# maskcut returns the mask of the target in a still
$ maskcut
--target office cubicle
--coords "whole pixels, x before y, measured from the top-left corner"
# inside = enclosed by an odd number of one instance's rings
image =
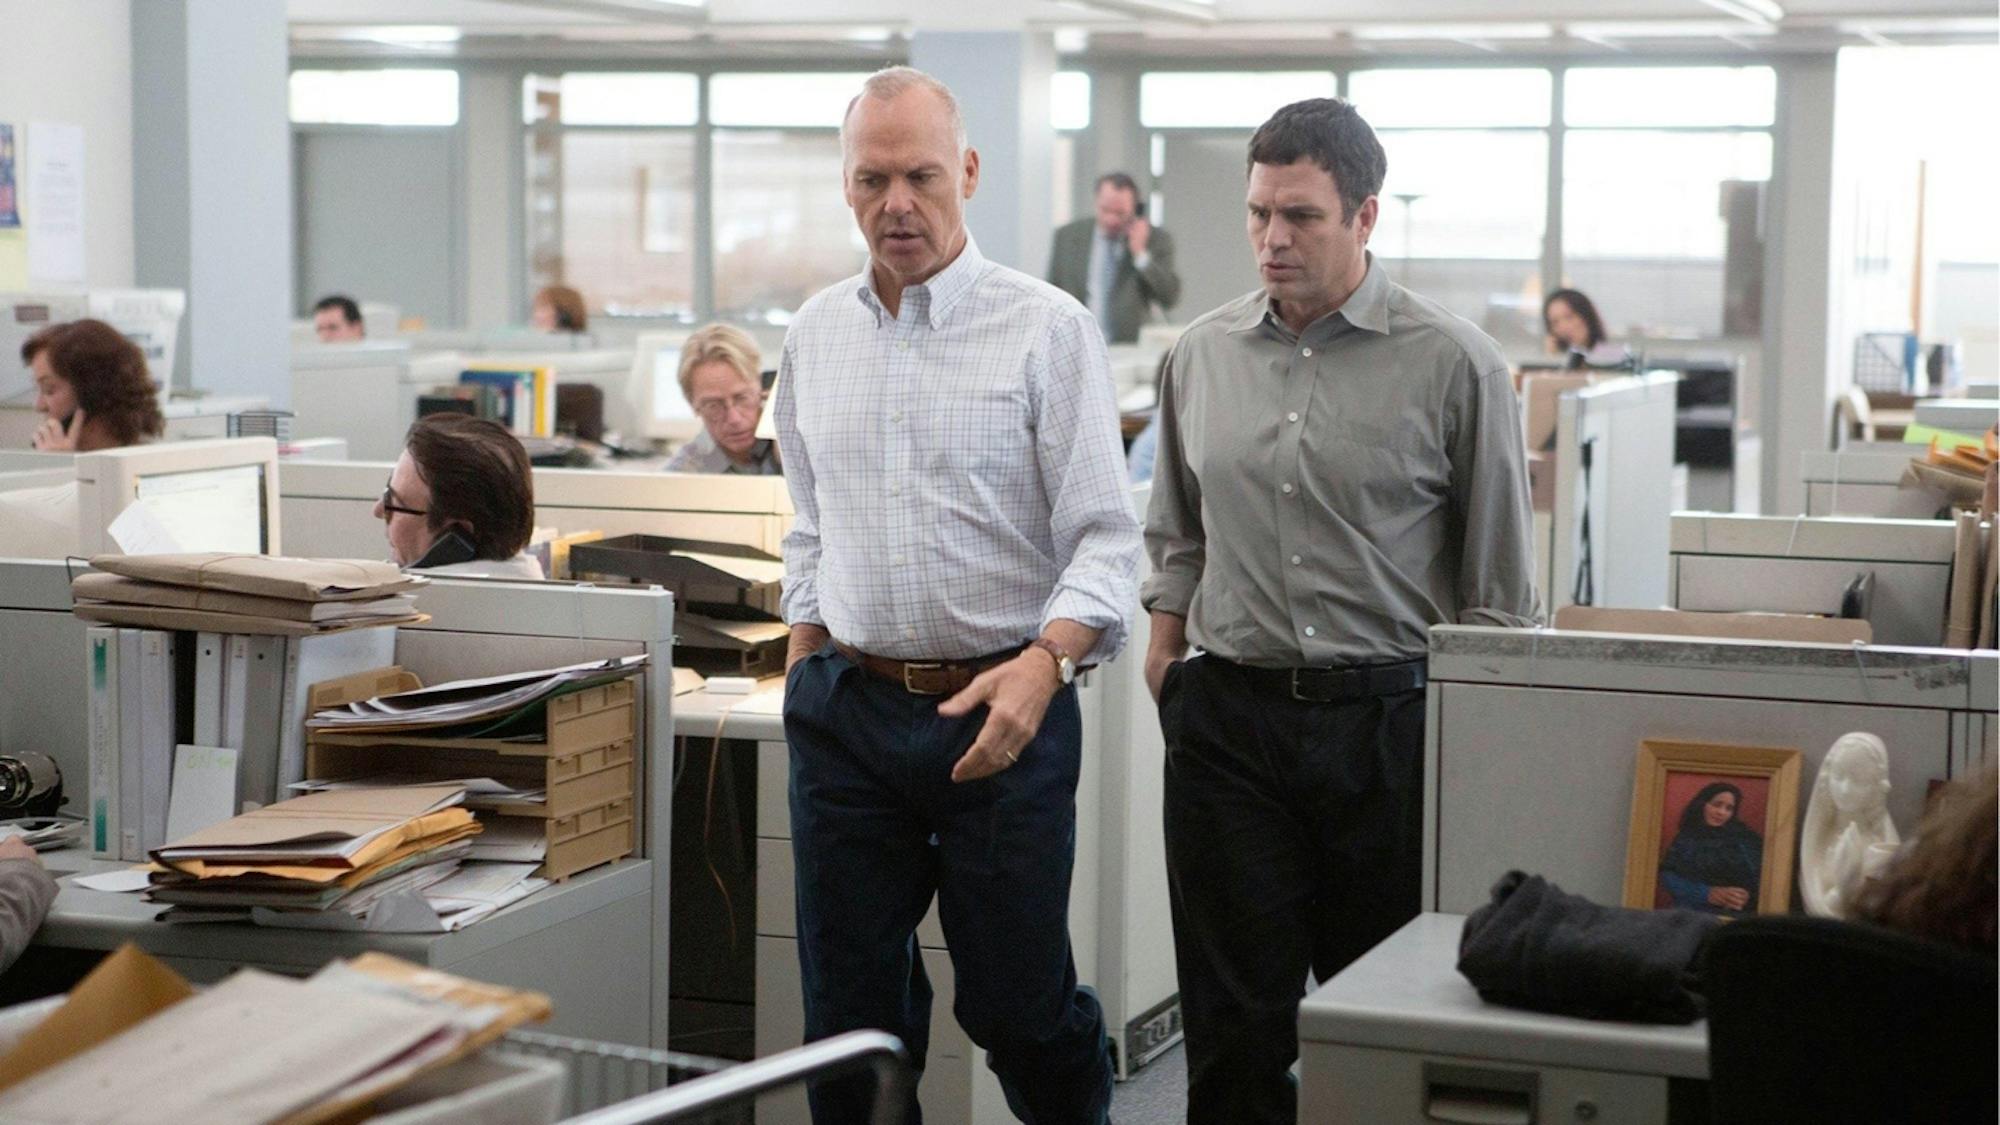
[[[1942,640],[1955,536],[1954,525],[1945,521],[1815,517],[1772,517],[1679,512],[1672,517],[1670,576],[1671,605],[1678,609],[1725,612],[1779,612],[1833,615],[1840,613],[1845,592],[1860,574],[1874,576],[1867,616],[1877,644],[1930,646]]]
[[[1946,504],[1938,494],[1926,488],[1902,488],[1899,484],[1913,457],[1923,457],[1923,447],[1887,442],[1854,443],[1832,452],[1806,451],[1801,454],[1801,477],[1806,487],[1806,516],[1845,516],[1902,519],[1934,519]]]
[[[1673,507],[1676,375],[1655,372],[1637,376],[1616,378],[1562,393],[1557,400],[1553,500],[1546,519],[1536,519],[1538,582],[1546,612],[1574,603],[1619,608],[1657,608],[1667,600],[1667,526]]]
[[[776,554],[792,518],[791,500],[783,478],[537,468],[533,472],[537,526],[566,534],[596,530],[608,536],[641,533],[742,544]],[[372,513],[393,465],[388,462],[287,463],[281,476],[280,518],[289,552],[306,557],[382,557],[386,549],[382,524]]]
[[[1443,626],[1431,631],[1426,743],[1424,909],[1464,914],[1487,903],[1492,884],[1510,868],[1543,875],[1567,890],[1606,904],[1621,901],[1634,778],[1642,739],[1798,749],[1802,753],[1801,808],[1812,787],[1818,764],[1836,738],[1857,729],[1881,736],[1891,753],[1889,810],[1906,837],[1921,813],[1930,781],[1968,775],[1996,757],[2000,727],[2000,654],[1888,647],[1803,644]]]

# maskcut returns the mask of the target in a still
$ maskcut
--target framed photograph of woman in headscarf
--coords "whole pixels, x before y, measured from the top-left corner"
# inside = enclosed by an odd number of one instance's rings
[[[1626,907],[1692,910],[1727,917],[1789,912],[1796,837],[1801,756],[1798,750],[1655,740],[1642,741],[1636,772],[1623,900]]]

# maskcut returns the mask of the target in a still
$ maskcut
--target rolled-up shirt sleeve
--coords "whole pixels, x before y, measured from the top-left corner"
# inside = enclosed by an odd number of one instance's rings
[[[1136,606],[1141,542],[1123,455],[1114,385],[1100,331],[1085,310],[1073,304],[1054,311],[1045,343],[1031,372],[1035,398],[1036,446],[1050,519],[1050,534],[1060,572],[1042,615],[1042,625],[1061,618],[1101,631],[1089,661],[1109,661],[1124,648]]]
[[[1459,576],[1460,624],[1529,627],[1540,624],[1543,611],[1536,583],[1531,506],[1518,401],[1505,366],[1489,367],[1470,381],[1469,393],[1460,400],[1451,453],[1457,523],[1464,529]]]
[[[1145,609],[1187,617],[1204,569],[1206,545],[1200,506],[1200,482],[1189,467],[1180,431],[1177,384],[1180,376],[1179,351],[1177,347],[1162,373],[1157,423],[1157,438],[1151,494],[1144,537],[1152,572],[1142,584],[1141,601]]]
[[[789,336],[782,351],[773,409],[781,458],[786,469],[785,478],[795,511],[793,523],[783,540],[782,554],[786,572],[779,611],[788,625],[822,624],[815,580],[821,551],[813,467],[797,423],[796,364],[793,343]]]
[[[12,965],[27,948],[58,893],[58,887],[53,876],[35,859],[9,859],[0,862],[0,971]]]

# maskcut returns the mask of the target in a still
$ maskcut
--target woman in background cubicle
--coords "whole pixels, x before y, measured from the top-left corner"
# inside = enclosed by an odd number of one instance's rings
[[[754,340],[742,329],[713,323],[695,331],[683,345],[678,376],[684,396],[703,423],[703,431],[673,454],[665,467],[667,471],[751,475],[780,475],[782,471],[775,441],[757,437],[763,406],[760,355]]]
[[[432,414],[419,419],[408,432],[404,450],[374,511],[383,520],[393,562],[407,569],[433,575],[543,579],[541,563],[524,552],[532,537],[534,505],[530,461],[519,439],[498,423],[459,414]]]
[[[584,333],[587,329],[587,308],[580,292],[568,286],[550,285],[537,292],[531,304],[531,324],[536,330],[547,333]]]
[[[36,409],[45,416],[32,437],[33,448],[47,452],[86,452],[138,444],[161,435],[165,424],[158,402],[158,386],[150,377],[143,352],[115,328],[101,320],[85,319],[46,328],[30,337],[22,346],[22,360],[32,371],[36,392]]]
[[[1567,356],[1567,368],[1615,368],[1629,365],[1633,356],[1624,345],[1609,341],[1600,316],[1592,301],[1578,290],[1565,288],[1554,291],[1545,299],[1543,313],[1549,349],[1552,353]]]

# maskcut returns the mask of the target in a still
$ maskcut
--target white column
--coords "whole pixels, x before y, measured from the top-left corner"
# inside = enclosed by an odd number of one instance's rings
[[[287,24],[283,0],[145,0],[132,5],[134,227],[137,285],[186,289],[189,302],[177,366],[183,385],[214,393],[264,396],[280,408],[289,401],[289,320],[293,280]]]
[[[1052,33],[1014,30],[935,31],[920,29],[911,37],[909,64],[940,79],[954,91],[966,123],[969,144],[981,154],[980,189],[966,212],[968,224],[985,257],[1038,276],[1044,275],[1051,234],[1053,128],[1050,121],[1049,90],[1056,59]]]
[[[1763,444],[1761,507],[1766,514],[1793,514],[1805,511],[1800,453],[1827,448],[1832,404],[1837,393],[1829,351],[1846,345],[1829,337],[1835,58],[1828,54],[1777,62],[1777,114],[1772,184],[1766,212],[1770,220],[1764,308],[1765,361],[1757,423]]]
[[[519,226],[515,186],[521,177],[519,140],[523,130],[519,105],[521,82],[512,72],[466,69],[461,76],[462,136],[464,146],[465,306],[461,311],[461,325],[475,329],[499,328],[514,322],[518,296],[513,291],[514,232]]]

